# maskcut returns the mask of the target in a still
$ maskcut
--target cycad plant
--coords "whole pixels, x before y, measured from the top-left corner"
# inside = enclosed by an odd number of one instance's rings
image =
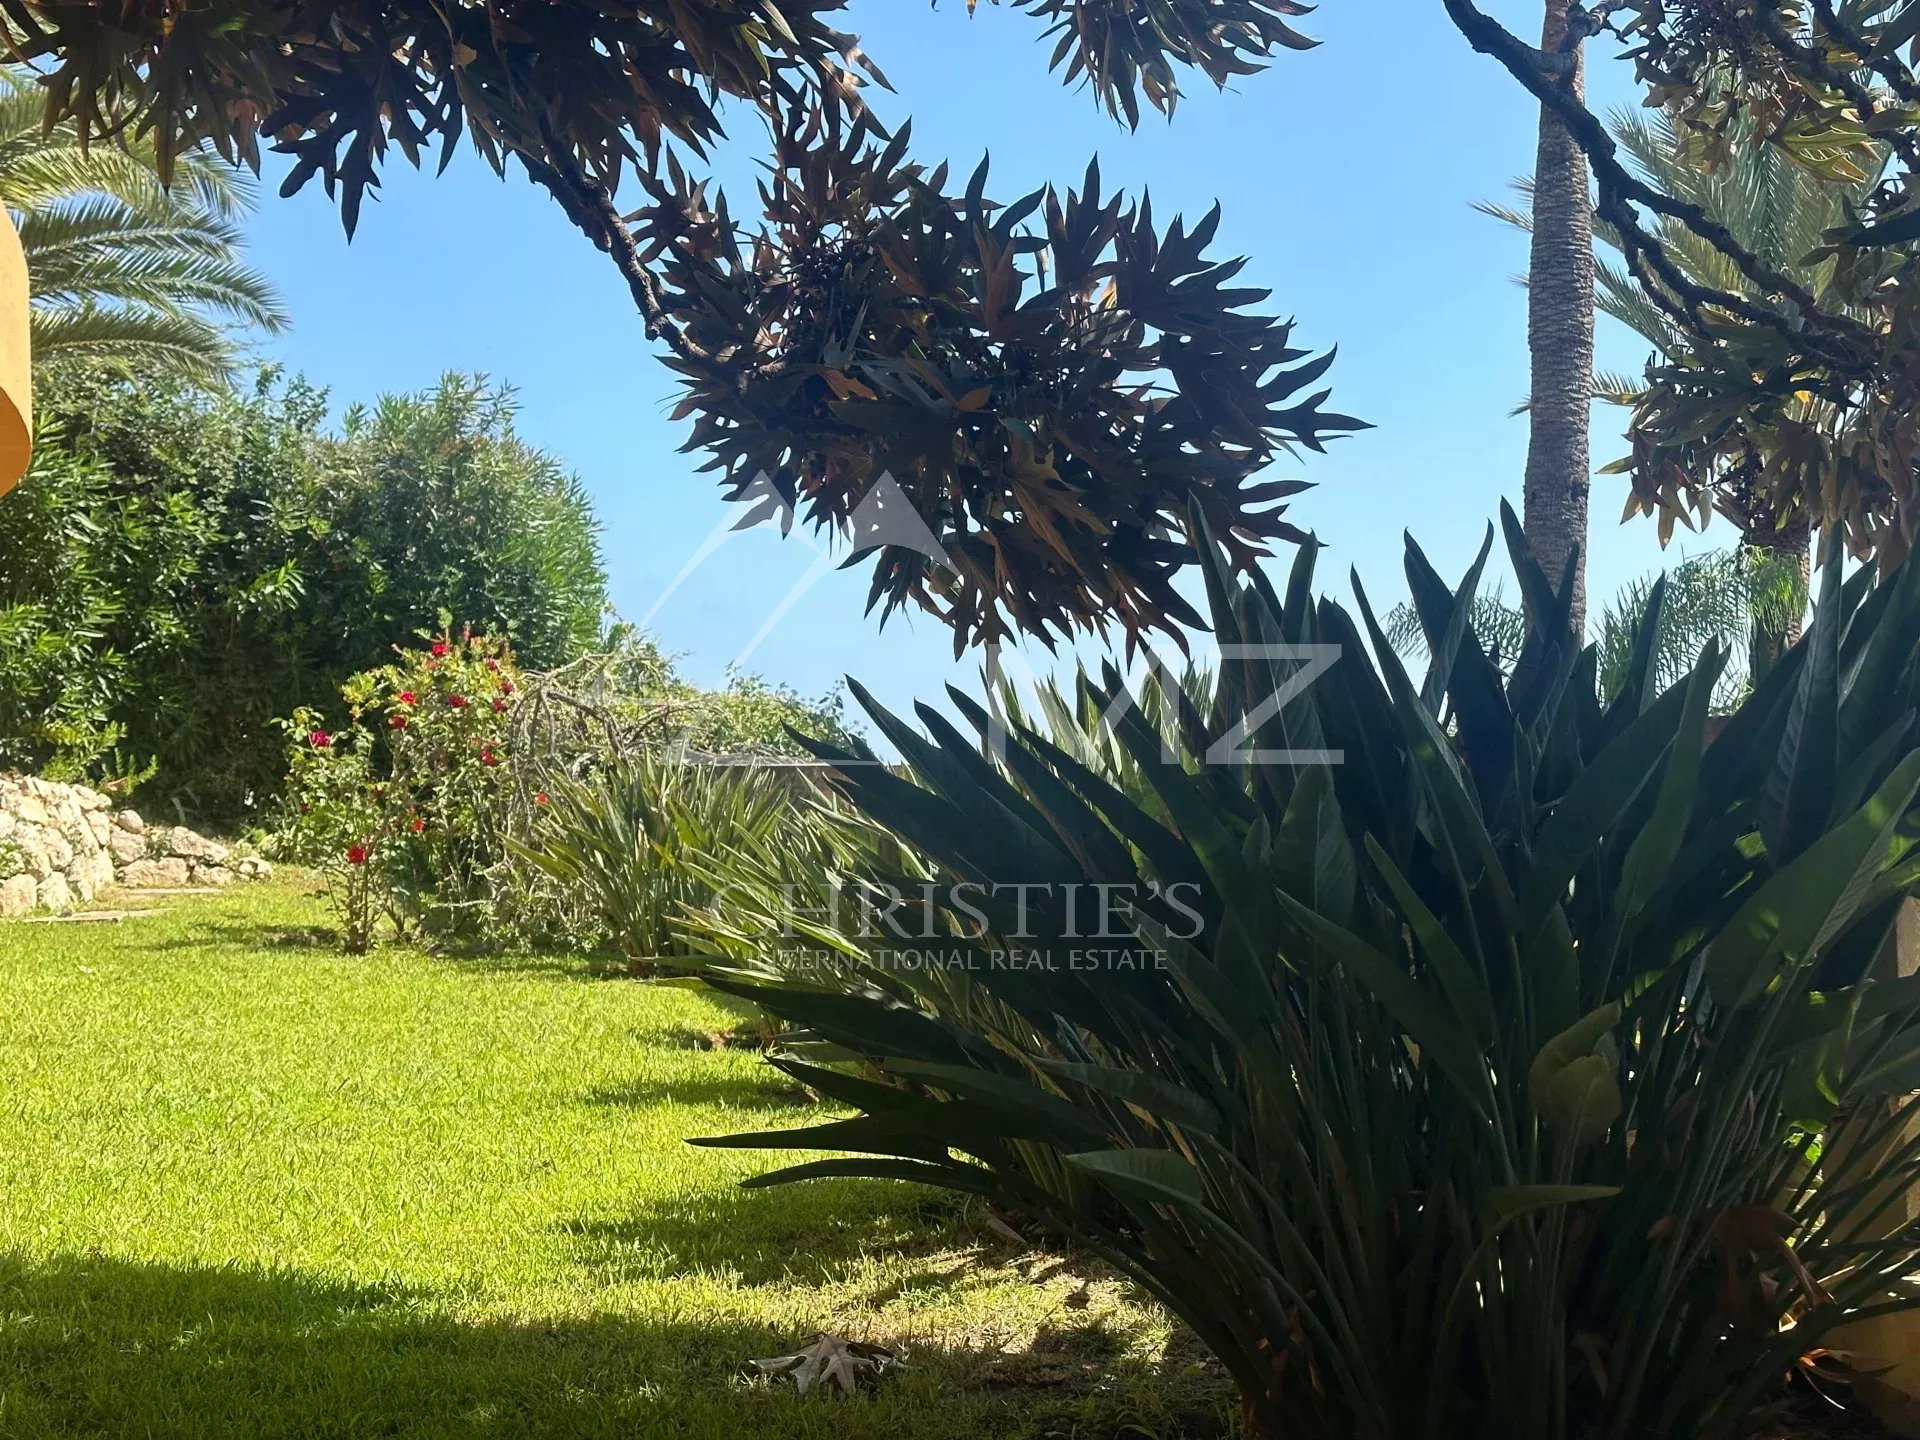
[[[286,314],[270,282],[241,261],[239,221],[253,208],[252,180],[208,151],[194,150],[176,160],[171,190],[157,176],[150,139],[79,143],[70,125],[43,130],[44,98],[12,76],[0,71],[0,195],[20,234],[29,274],[31,343],[35,364],[104,363],[207,385],[224,384],[240,357],[234,328],[252,326],[272,333],[285,327]]]
[[[1241,587],[1215,555],[1211,613],[1227,658],[1205,703],[1181,702],[1175,764],[1109,671],[1085,690],[1148,790],[1131,796],[1038,729],[955,697],[978,739],[922,706],[925,733],[868,706],[913,773],[846,764],[846,793],[937,874],[868,935],[822,927],[816,938],[846,963],[830,975],[715,962],[707,978],[793,1026],[797,1049],[773,1062],[853,1112],[842,1121],[703,1143],[832,1151],[750,1183],[851,1175],[915,1181],[988,1196],[1101,1252],[1184,1319],[1237,1379],[1253,1433],[1269,1438],[1746,1436],[1754,1408],[1842,1321],[1919,1303],[1920,1236],[1888,1221],[1900,1190],[1920,1180],[1920,1143],[1888,1102],[1920,1088],[1920,982],[1885,970],[1897,911],[1920,882],[1920,565],[1881,583],[1828,566],[1811,630],[1709,740],[1709,702],[1728,656],[1712,642],[1670,686],[1655,671],[1663,587],[1648,595],[1622,688],[1601,700],[1597,649],[1572,643],[1569,587],[1550,587],[1508,513],[1508,543],[1537,624],[1504,675],[1470,625],[1481,562],[1451,591],[1410,544],[1406,569],[1433,659],[1424,680],[1405,672],[1356,583],[1357,614],[1312,594],[1313,547],[1304,548],[1283,596],[1256,575]],[[1337,753],[1338,764],[1232,763],[1250,748]],[[1299,646],[1336,646],[1341,659],[1296,692]]]

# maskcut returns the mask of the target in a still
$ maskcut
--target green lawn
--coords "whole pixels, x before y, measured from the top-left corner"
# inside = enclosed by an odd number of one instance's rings
[[[685,1136],[802,1122],[819,1112],[747,1051],[704,1046],[736,1021],[707,996],[676,986],[597,978],[573,965],[447,960],[396,947],[356,960],[331,949],[320,904],[295,881],[168,902],[168,910],[117,924],[0,925],[0,1436],[869,1436],[908,1440],[995,1435],[1219,1435],[1231,1410],[1217,1379],[1157,1315],[1061,1259],[987,1241],[948,1200],[904,1187],[843,1182],[743,1193],[733,1183],[768,1159],[683,1146]],[[741,1381],[742,1362],[793,1348],[822,1328],[906,1346],[910,1364],[869,1396],[841,1403]]]

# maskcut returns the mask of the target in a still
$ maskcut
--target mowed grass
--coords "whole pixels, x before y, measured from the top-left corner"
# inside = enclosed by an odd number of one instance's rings
[[[1158,1314],[1075,1262],[991,1240],[945,1197],[886,1183],[830,1182],[755,1192],[735,1185],[774,1158],[686,1147],[686,1136],[798,1124],[825,1114],[747,1050],[702,1047],[740,1019],[695,989],[605,978],[565,963],[459,961],[397,947],[351,959],[331,949],[320,903],[297,879],[168,903],[165,912],[111,924],[0,923],[0,1436],[887,1437],[1221,1435],[1232,1409],[1217,1375]],[[858,1399],[838,1401],[742,1379],[744,1362],[797,1347],[823,1328],[904,1347],[910,1364]]]

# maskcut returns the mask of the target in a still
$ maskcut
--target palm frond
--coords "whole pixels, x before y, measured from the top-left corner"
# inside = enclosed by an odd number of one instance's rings
[[[1644,382],[1615,371],[1596,371],[1593,380],[1593,391],[1595,398],[1620,406],[1629,407],[1637,404],[1646,387]]]
[[[238,359],[238,351],[226,331],[199,316],[137,306],[36,306],[30,311],[29,327],[35,364],[51,367],[78,363],[101,364],[133,374],[143,371],[164,373],[196,385],[212,387],[223,383]]]
[[[36,363],[113,362],[161,370],[202,386],[223,384],[238,352],[230,327],[251,327],[276,333],[289,319],[270,281],[240,260],[240,220],[254,208],[254,181],[207,150],[191,152],[175,161],[171,187],[161,184],[150,139],[96,140],[82,148],[71,126],[42,131],[43,100],[18,74],[0,71],[0,201],[12,212],[28,262]]]

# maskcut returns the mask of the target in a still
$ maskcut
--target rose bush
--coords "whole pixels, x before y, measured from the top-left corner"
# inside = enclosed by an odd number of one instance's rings
[[[506,856],[506,834],[524,830],[535,800],[516,786],[509,726],[522,675],[505,641],[466,632],[434,639],[424,648],[399,651],[395,663],[356,675],[342,688],[351,722],[344,730],[327,731],[314,711],[301,709],[285,724],[291,735],[287,813],[278,844],[284,857],[317,866],[326,877],[349,950],[367,949],[374,924],[383,913],[402,934],[420,926],[440,932],[471,928],[496,894],[495,871]]]

